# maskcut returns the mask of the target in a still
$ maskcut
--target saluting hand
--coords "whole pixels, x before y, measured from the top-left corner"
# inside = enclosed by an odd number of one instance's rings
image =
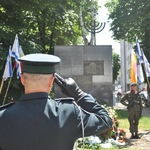
[[[84,93],[79,87],[75,81],[71,78],[65,79],[61,77],[61,76],[56,73],[54,75],[55,79],[56,80],[54,80],[61,89],[63,93],[67,96],[72,97],[77,101],[78,101],[86,95],[88,94],[86,93]]]

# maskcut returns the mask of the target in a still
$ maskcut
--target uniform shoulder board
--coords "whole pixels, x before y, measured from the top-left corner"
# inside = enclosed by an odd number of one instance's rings
[[[0,106],[0,110],[3,109],[7,108],[15,104],[15,102],[10,102],[10,103]]]
[[[74,101],[74,98],[69,97],[67,98],[58,98],[54,100],[56,101]]]

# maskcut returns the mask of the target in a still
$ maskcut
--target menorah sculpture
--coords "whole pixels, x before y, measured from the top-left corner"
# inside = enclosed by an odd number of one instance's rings
[[[105,27],[106,23],[104,22],[99,23],[101,22],[97,22],[94,20],[93,24],[88,22],[85,26],[86,30],[92,34],[94,38],[93,41],[93,43],[89,42],[93,45],[96,45],[96,33],[100,33]]]
[[[91,38],[90,45],[96,45],[96,33],[100,33],[105,27],[106,23],[105,22],[103,23],[101,22],[100,24],[97,20],[96,22],[96,17],[97,13],[94,11],[96,11],[95,8],[95,0],[91,0],[91,22],[89,22],[86,24],[85,25],[85,29],[89,32],[91,33]]]

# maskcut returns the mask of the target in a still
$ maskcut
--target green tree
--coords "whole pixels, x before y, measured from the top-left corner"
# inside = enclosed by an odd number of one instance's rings
[[[119,74],[120,66],[120,58],[118,54],[114,52],[113,51],[113,56],[112,54],[113,60],[112,59],[113,65],[113,81],[114,83],[117,78]]]
[[[138,37],[141,42],[141,46],[144,50],[146,55],[148,56],[148,60],[150,60],[150,36],[150,5],[149,0],[110,0],[110,1],[106,3],[106,7],[107,7],[110,13],[109,16],[110,21],[111,19],[111,29],[109,29],[113,31],[113,38],[118,40],[123,39],[131,43],[135,43],[136,36]]]
[[[30,43],[34,44],[34,47],[36,44],[36,49],[37,49],[44,53],[53,53],[53,49],[54,45],[63,44],[76,44],[80,42],[81,43],[78,39],[81,34],[81,31],[77,28],[79,24],[77,20],[78,18],[76,14],[72,8],[73,8],[73,4],[75,5],[76,3],[71,4],[71,1],[63,1],[63,2],[59,0],[51,1],[46,0],[42,1],[40,0],[36,0],[30,1],[32,0],[22,1],[24,0],[16,1],[17,0],[5,2],[1,0],[2,1],[1,6],[3,13],[2,12],[0,17],[4,19],[0,21],[6,22],[4,23],[6,24],[1,26],[4,28],[1,28],[4,33],[8,32],[8,34],[13,33],[14,33],[13,38],[17,32],[23,44],[26,41],[30,41]],[[63,4],[65,3],[66,5]]]
[[[80,27],[79,14],[79,8],[81,5],[83,13],[84,22],[88,21],[89,17],[89,10],[88,11],[91,1],[89,0],[88,1],[82,0],[83,1],[69,0],[29,0],[23,1],[25,0],[0,0],[0,19],[1,17],[0,24],[0,76],[2,77],[8,51],[10,45],[12,45],[16,34],[18,34],[20,44],[25,54],[36,52],[39,52],[53,54],[55,45],[75,45],[83,43],[82,36],[82,32]],[[12,97],[17,100],[23,92],[23,88],[19,80],[16,80],[16,76],[14,75],[11,83],[9,92],[8,97]],[[0,98],[2,102],[6,90],[8,81],[6,81]],[[84,8],[83,6],[84,3]]]

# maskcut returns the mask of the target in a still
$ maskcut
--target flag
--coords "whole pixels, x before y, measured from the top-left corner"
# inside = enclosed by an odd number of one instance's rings
[[[136,55],[134,51],[132,51],[131,56],[131,84],[132,82],[137,83],[137,60]]]
[[[137,63],[137,80],[138,84],[142,84],[144,81],[144,76],[142,68],[143,58],[142,54],[138,40],[137,38],[136,41],[136,49]]]
[[[136,51],[137,59],[139,59],[140,63],[143,63],[143,57],[141,49],[139,43],[138,38],[136,38]]]
[[[12,68],[11,55],[11,46],[10,46],[7,58],[5,67],[3,75],[4,80],[5,80],[6,82],[7,78],[12,77],[13,73],[12,72]]]
[[[12,50],[12,57],[16,58],[15,59],[17,74],[17,79],[20,78],[21,74],[21,70],[20,61],[19,63],[18,59],[20,56],[20,49],[19,44],[18,35],[16,35],[13,45]]]
[[[24,55],[24,53],[21,46],[20,46],[19,50],[20,48],[19,57],[25,56]]]
[[[143,62],[145,66],[145,70],[147,77],[150,77],[150,65],[142,49]]]

